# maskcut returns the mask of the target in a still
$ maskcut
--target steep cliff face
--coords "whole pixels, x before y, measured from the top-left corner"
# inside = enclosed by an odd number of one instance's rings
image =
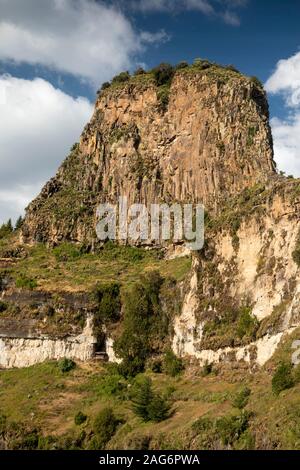
[[[230,207],[225,208],[219,219],[209,222],[206,234],[206,247],[200,255],[195,257],[193,272],[188,293],[185,299],[181,316],[175,320],[173,346],[174,351],[178,354],[195,356],[202,362],[237,361],[241,360],[262,365],[272,356],[283,336],[291,332],[300,325],[300,294],[299,290],[300,278],[299,266],[296,261],[299,247],[299,228],[300,192],[299,182],[276,178],[265,186],[256,186],[250,191],[246,191],[230,203]]]
[[[23,240],[56,243],[64,239],[91,243],[95,240],[95,212],[97,204],[104,201],[116,202],[119,196],[126,196],[129,203],[142,202],[148,205],[155,202],[203,202],[208,210],[218,211],[223,200],[264,179],[274,172],[272,141],[268,120],[268,106],[264,91],[256,82],[236,72],[216,66],[212,66],[206,70],[190,67],[176,73],[168,93],[168,104],[162,105],[160,94],[161,90],[156,85],[152,76],[148,74],[133,78],[125,84],[112,86],[101,93],[96,103],[94,115],[82,134],[79,144],[75,146],[55,177],[46,185],[37,199],[29,205],[23,230]]]
[[[298,181],[279,177],[275,171],[267,101],[263,89],[256,80],[245,77],[233,70],[211,64],[207,67],[188,67],[175,73],[171,82],[166,85],[158,85],[151,73],[133,77],[123,83],[114,83],[99,94],[91,121],[85,128],[80,139],[53,179],[48,182],[37,199],[29,205],[22,231],[22,241],[33,243],[39,241],[54,245],[64,241],[78,242],[93,246],[95,242],[96,208],[100,202],[117,203],[119,196],[127,196],[129,204],[139,202],[149,205],[155,202],[203,202],[208,214],[204,248],[193,256],[193,268],[188,278],[181,282],[181,295],[185,296],[180,315],[172,318],[174,329],[172,344],[175,353],[182,356],[194,356],[202,362],[217,362],[224,359],[263,364],[271,357],[282,338],[300,324],[299,299],[299,270],[294,253],[298,248],[300,190]],[[107,335],[106,344],[109,357],[116,358],[113,348],[114,335]],[[178,306],[183,301],[179,295]]]

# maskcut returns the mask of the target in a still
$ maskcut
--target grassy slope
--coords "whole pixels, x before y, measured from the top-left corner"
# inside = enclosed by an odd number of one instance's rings
[[[49,291],[90,291],[96,284],[117,281],[126,286],[135,282],[143,272],[151,270],[158,270],[164,278],[171,277],[179,281],[183,280],[191,268],[191,259],[187,257],[170,260],[162,259],[159,251],[153,250],[149,251],[131,247],[118,247],[110,246],[97,254],[78,254],[72,245],[64,244],[62,253],[58,253],[54,250],[46,247],[45,245],[40,244],[26,249],[28,253],[26,258],[17,260],[13,263],[5,266],[5,273],[16,279],[23,276],[37,281],[37,288]],[[13,239],[0,242],[0,259],[2,250],[3,254],[11,244],[12,246],[16,243]],[[0,264],[0,273],[4,271]]]
[[[252,392],[246,410],[253,412],[247,433],[255,437],[257,448],[271,448],[300,449],[299,407],[300,403],[300,384],[282,392],[278,398],[274,396],[271,389],[271,377],[270,370],[277,361],[288,357],[290,338],[265,369],[250,374],[248,370],[224,369],[203,378],[198,367],[188,369],[182,376],[174,378],[161,374],[146,373],[152,377],[155,388],[161,392],[169,395],[172,403],[172,417],[161,423],[143,423],[132,413],[129,396],[131,385],[123,379],[119,378],[124,387],[120,392],[113,393],[115,381],[109,379],[113,374],[111,370],[105,380],[105,371],[108,366],[95,363],[77,365],[73,371],[63,375],[54,361],[24,369],[0,371],[0,413],[5,414],[9,422],[13,421],[27,423],[27,429],[38,427],[40,436],[55,436],[59,445],[65,446],[66,437],[77,438],[83,429],[89,434],[93,428],[93,420],[98,411],[109,405],[113,408],[115,415],[123,421],[116,434],[108,444],[107,448],[138,448],[150,440],[149,448],[175,448],[179,449],[198,448],[203,444],[201,433],[193,431],[192,426],[197,419],[204,416],[214,419],[220,416],[238,415],[239,411],[232,406],[232,399],[242,386],[248,385]],[[89,416],[87,422],[78,427],[74,423],[74,416],[80,410]],[[253,447],[253,439],[241,439],[234,444],[235,448]],[[88,446],[87,440],[83,446]]]

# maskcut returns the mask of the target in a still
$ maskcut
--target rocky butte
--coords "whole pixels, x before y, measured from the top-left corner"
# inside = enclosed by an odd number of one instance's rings
[[[190,255],[192,262],[187,268],[177,263],[188,263],[179,247],[164,248],[150,264],[169,272],[175,278],[174,282],[151,280],[158,286],[161,318],[168,318],[168,326],[163,336],[147,338],[149,346],[142,359],[161,353],[164,344],[169,344],[177,355],[197,360],[198,364],[226,362],[244,364],[255,367],[265,364],[282,341],[300,325],[299,306],[299,270],[300,256],[299,223],[300,181],[278,175],[275,168],[266,94],[257,79],[244,76],[232,67],[223,67],[204,61],[197,61],[193,66],[182,65],[174,70],[163,66],[150,73],[139,72],[131,78],[124,72],[99,92],[93,116],[57,173],[45,186],[38,197],[29,205],[19,238],[3,256],[6,270],[2,275],[1,297],[6,306],[1,317],[0,334],[0,365],[4,367],[28,365],[49,358],[68,357],[87,360],[98,351],[107,353],[110,360],[130,360],[120,339],[126,306],[117,289],[105,287],[93,300],[88,296],[93,280],[103,280],[108,272],[112,280],[131,282],[134,276],[123,259],[112,274],[119,251],[115,246],[111,259],[107,257],[105,247],[98,247],[95,231],[97,205],[101,202],[116,202],[119,196],[127,196],[129,203],[176,202],[202,202],[207,210],[205,246],[201,251]],[[132,247],[137,263],[152,256],[151,251]],[[61,268],[54,261],[50,267],[52,249],[57,261],[68,263],[62,270],[60,279],[55,272]],[[77,252],[84,248],[85,257],[92,256],[84,267]],[[76,268],[68,279],[69,261],[73,255]],[[103,298],[109,298],[116,310],[104,309]],[[26,280],[25,271],[35,273],[33,286]],[[80,269],[87,273],[76,284],[72,283]],[[101,271],[101,258],[105,266],[105,273]],[[41,249],[48,250],[47,256],[42,256]]]

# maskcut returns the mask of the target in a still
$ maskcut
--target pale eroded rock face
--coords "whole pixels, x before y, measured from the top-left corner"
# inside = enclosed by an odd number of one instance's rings
[[[236,235],[238,239],[238,245],[234,246],[232,234],[225,226],[214,233],[213,241],[214,245],[213,258],[196,260],[189,290],[185,297],[181,316],[175,319],[173,345],[173,349],[176,354],[193,356],[199,359],[201,363],[229,360],[242,360],[262,365],[272,356],[280,341],[300,325],[300,274],[299,269],[292,256],[299,233],[300,226],[299,215],[299,202],[294,196],[295,183],[290,183],[290,189],[286,182],[272,190],[253,210],[252,214],[242,220]],[[232,345],[226,344],[227,338],[221,336],[210,339],[211,348],[207,348],[207,342],[204,337],[205,324],[218,317],[221,318],[225,310],[243,306],[248,305],[254,317],[261,322],[255,340],[240,341],[236,338]],[[220,283],[216,282],[217,275]]]
[[[85,327],[80,335],[76,336],[69,336],[63,339],[59,339],[43,337],[35,338],[25,337],[27,338],[0,337],[0,368],[27,367],[48,360],[66,358],[83,361],[87,361],[93,358],[96,339],[93,334],[93,318],[89,316]]]

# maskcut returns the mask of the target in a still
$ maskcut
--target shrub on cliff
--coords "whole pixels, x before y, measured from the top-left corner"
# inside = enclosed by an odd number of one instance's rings
[[[19,217],[16,222],[15,227],[16,232],[17,230],[21,229],[21,228],[23,224],[24,220],[21,215],[20,217],[19,215]]]
[[[196,67],[200,70],[204,70],[210,68],[213,64],[206,60],[204,60],[200,58],[196,58],[193,63],[194,67]]]
[[[96,301],[98,305],[96,323],[98,319],[102,322],[115,322],[119,320],[120,316],[121,305],[120,296],[120,284],[115,282],[103,285],[95,287],[94,296]]]
[[[116,84],[123,83],[127,82],[130,78],[130,75],[128,71],[124,71],[126,72],[122,72],[114,77],[112,80],[112,84]]]
[[[171,64],[165,63],[161,63],[161,64],[153,69],[152,72],[154,76],[156,83],[157,86],[159,87],[166,84],[170,84],[171,81],[174,75],[174,69]]]
[[[206,377],[212,373],[213,369],[213,365],[207,361],[206,361],[202,369],[201,374],[202,377]]]
[[[111,84],[108,82],[104,82],[101,87],[101,88],[98,93],[107,89],[110,88]]]
[[[121,335],[115,342],[114,348],[117,355],[123,360],[119,367],[120,373],[125,376],[133,376],[144,370],[145,361],[153,350],[154,343],[166,336],[168,329],[168,322],[161,309],[159,297],[163,280],[158,272],[154,271],[141,277],[139,282],[134,285],[127,293],[124,300],[124,313],[123,330]]]
[[[87,419],[87,415],[86,415],[80,411],[75,415],[74,419],[74,423],[77,425],[80,425],[84,423]]]
[[[296,242],[294,252],[293,250],[292,255],[294,262],[298,265],[296,266],[300,267],[300,235],[299,233]]]
[[[175,68],[177,69],[175,70],[179,70],[189,67],[189,66],[188,62],[184,61],[182,61],[178,63]]]
[[[278,366],[273,376],[272,381],[272,390],[275,395],[279,395],[281,391],[293,387],[294,383],[293,377],[292,374],[292,365],[289,363],[283,362],[278,365]]]
[[[237,327],[237,333],[239,337],[239,338],[243,338],[244,336],[253,337],[254,337],[255,334],[259,326],[259,324],[257,320],[251,313],[251,309],[248,307],[242,307],[239,312],[239,317]]]
[[[134,73],[135,76],[143,75],[147,73],[145,71],[142,67],[138,67]]]
[[[235,407],[239,409],[243,409],[248,403],[251,392],[251,390],[247,387],[245,387],[237,393],[234,397],[232,401],[232,405]]]
[[[59,370],[63,373],[66,373],[72,370],[76,367],[76,363],[72,360],[67,358],[64,358],[58,362],[58,366]]]
[[[7,304],[5,302],[1,301],[0,302],[0,313],[5,312],[3,311],[7,310]]]
[[[165,354],[163,361],[163,370],[166,374],[171,376],[174,377],[178,375],[183,371],[184,367],[182,360],[175,355],[172,350],[168,350]]]

